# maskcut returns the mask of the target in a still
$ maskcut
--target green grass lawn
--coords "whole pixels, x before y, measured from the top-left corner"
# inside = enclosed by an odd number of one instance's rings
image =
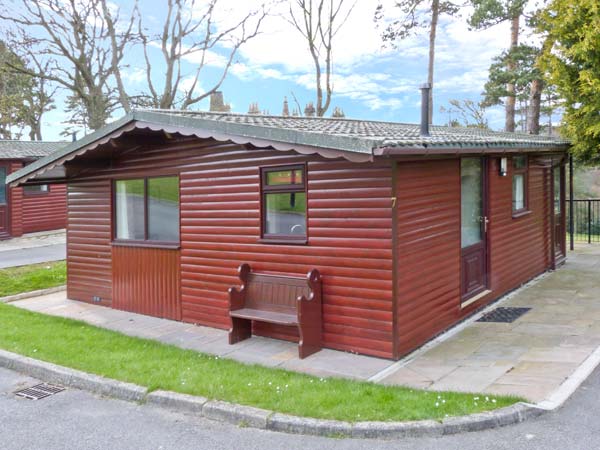
[[[319,378],[287,371],[240,363],[166,345],[155,341],[131,337],[76,321],[26,311],[13,306],[0,304],[0,348],[53,363],[144,386],[152,390],[162,389],[254,406],[301,416],[352,421],[375,420],[389,421],[398,420],[441,419],[445,417],[479,412],[513,404],[520,399],[508,397],[445,392],[441,393],[332,378]]]
[[[59,262],[45,263],[13,268],[0,269],[0,297],[31,291],[53,287],[62,285],[66,283],[66,264],[64,260]]]

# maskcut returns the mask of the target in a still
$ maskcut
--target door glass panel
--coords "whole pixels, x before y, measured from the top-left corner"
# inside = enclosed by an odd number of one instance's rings
[[[5,185],[7,172],[5,167],[0,167],[0,204],[6,204],[6,183]]]
[[[461,247],[464,248],[478,243],[482,241],[481,219],[483,215],[482,194],[482,160],[479,158],[463,158],[461,161]]]
[[[553,168],[554,184],[554,210],[556,215],[560,215],[561,211],[561,170],[560,166],[558,166]]]

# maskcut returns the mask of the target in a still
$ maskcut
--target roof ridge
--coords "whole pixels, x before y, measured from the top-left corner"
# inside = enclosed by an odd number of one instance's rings
[[[33,144],[49,144],[68,143],[71,141],[61,141],[31,140],[30,140],[8,139],[0,139],[0,143],[5,142],[13,142]]]
[[[300,120],[298,119],[315,121],[319,120],[346,122],[361,122],[376,123],[392,125],[418,126],[418,124],[405,122],[400,122],[366,119],[343,117],[345,118],[331,117],[303,116],[286,116],[274,114],[253,114],[233,112],[221,112],[213,111],[191,110],[170,109],[150,108],[144,108],[142,109],[136,109],[132,112],[149,112],[184,115],[208,115],[221,116],[244,117],[251,117],[272,118],[283,119]]]

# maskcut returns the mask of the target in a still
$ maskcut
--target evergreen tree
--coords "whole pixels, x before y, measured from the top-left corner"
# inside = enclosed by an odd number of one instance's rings
[[[548,6],[541,11],[537,30],[545,34],[546,38],[542,59],[542,67],[545,71],[549,83],[556,87],[556,91],[564,101],[564,109],[561,131],[573,143],[573,151],[581,160],[600,163],[600,36],[598,29],[600,22],[600,8],[597,0],[551,0]]]

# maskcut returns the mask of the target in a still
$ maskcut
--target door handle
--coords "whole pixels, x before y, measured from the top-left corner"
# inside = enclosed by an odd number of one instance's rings
[[[486,216],[479,216],[478,219],[478,221],[484,225],[484,232],[487,233],[488,229],[489,218]]]

